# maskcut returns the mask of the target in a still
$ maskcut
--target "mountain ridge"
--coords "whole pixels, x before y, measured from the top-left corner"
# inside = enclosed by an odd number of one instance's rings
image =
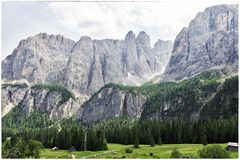
[[[150,45],[150,38],[144,31],[140,32],[135,38],[135,34],[131,31],[129,31],[124,40],[105,39],[101,40],[97,40],[87,36],[83,36],[76,42],[69,39],[61,35],[49,35],[45,33],[40,33],[23,40],[19,44],[17,48],[15,48],[12,54],[2,61],[2,80],[18,80],[25,79],[31,83],[60,83],[66,86],[70,89],[82,94],[91,94],[106,83],[113,82],[118,82],[129,84],[141,84],[147,81],[149,76],[163,71],[163,66]],[[81,75],[76,74],[78,71]],[[166,48],[172,47],[171,45]]]
[[[198,13],[188,26],[183,28],[176,37],[174,44],[168,41],[164,41],[158,40],[152,48],[150,44],[150,37],[144,32],[140,32],[137,36],[130,30],[123,40],[115,40],[111,39],[99,40],[93,40],[91,37],[83,36],[76,42],[63,38],[63,36],[53,36],[45,34],[38,34],[36,39],[32,41],[30,39],[20,42],[19,48],[15,49],[12,55],[2,62],[2,77],[8,80],[21,80],[26,78],[34,84],[43,83],[59,83],[79,96],[79,102],[73,100],[68,106],[71,110],[73,107],[77,117],[86,122],[97,121],[126,115],[139,118],[143,115],[149,119],[181,116],[191,118],[201,118],[201,107],[205,107],[205,102],[209,102],[206,110],[212,111],[211,106],[215,104],[219,101],[219,97],[227,97],[234,100],[233,108],[236,107],[235,101],[236,97],[235,90],[228,84],[229,89],[235,94],[232,96],[226,95],[227,91],[225,90],[218,93],[221,89],[224,77],[229,77],[237,75],[238,67],[238,22],[238,5],[221,5],[207,8],[204,12]],[[166,64],[161,57],[164,57],[169,60],[165,70],[162,75],[151,78],[161,72]],[[7,112],[16,106],[12,105],[2,106]],[[12,101],[7,90],[3,97],[8,97],[7,102]],[[205,96],[215,97],[215,94],[219,96],[211,102]],[[52,104],[50,105],[61,110],[64,106]],[[200,77],[206,73],[205,72],[209,72],[205,78]],[[233,78],[234,86],[237,78]],[[228,103],[222,103],[229,108]],[[48,93],[44,89],[40,92]],[[57,98],[59,103],[62,98]],[[225,116],[222,112],[219,116]],[[48,96],[38,93],[44,95],[41,99]],[[52,103],[54,98],[50,98]],[[192,103],[192,98],[196,99]],[[219,104],[220,108],[225,108]],[[76,103],[75,107],[72,103]],[[215,87],[218,86],[219,90]]]

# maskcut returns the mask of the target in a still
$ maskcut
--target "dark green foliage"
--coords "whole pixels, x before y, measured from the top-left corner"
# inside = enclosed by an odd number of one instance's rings
[[[11,148],[7,151],[5,152],[8,154],[4,155],[3,154],[3,158],[15,158],[13,159],[19,158],[23,158],[24,157],[24,153],[21,153],[19,148],[11,147],[13,148]]]
[[[205,147],[207,144],[207,138],[205,133],[202,139],[202,143]]]
[[[162,141],[161,136],[159,136],[158,143],[158,145],[162,145]]]
[[[62,103],[63,103],[69,100],[69,98],[73,98],[73,99],[75,98],[73,93],[71,92],[62,85],[60,84],[36,84],[34,85],[30,88],[35,89],[48,89],[50,93],[51,92],[60,92],[62,95],[62,99],[63,97]]]
[[[40,158],[40,151],[37,149],[36,148],[33,152],[33,156],[35,159]]]
[[[44,148],[43,144],[41,142],[33,140],[26,141],[20,138],[20,140],[19,138],[15,144],[16,145],[11,145],[10,142],[12,140],[6,140],[6,142],[4,142],[2,152],[2,157],[5,158],[27,158],[31,157],[34,158],[38,158],[40,157],[40,153],[39,149]]]
[[[30,154],[30,156],[34,156],[34,153],[37,153],[35,151],[38,149],[44,148],[43,144],[42,143],[42,142],[34,140],[29,140],[28,143],[27,143]]]
[[[230,158],[230,154],[229,151],[228,151],[223,147],[219,145],[210,145],[206,147],[203,147],[205,148],[199,150],[198,153],[200,158]]]
[[[114,119],[94,124],[88,126],[87,141],[87,150],[106,150],[107,148],[106,141],[111,143],[130,144],[155,144],[151,142],[158,142],[158,144],[164,143],[169,144],[176,144],[181,138],[181,143],[202,143],[206,134],[207,143],[215,143],[238,142],[238,116],[234,116],[226,119],[205,119],[196,121],[192,120],[192,121],[181,119],[153,121],[145,121],[141,123],[131,119]],[[77,120],[71,119],[67,119],[60,123],[61,127],[54,125],[52,127],[36,128],[29,129],[20,126],[14,130],[3,128],[2,139],[3,137],[3,145],[6,148],[10,148],[13,146],[23,146],[24,143],[18,141],[19,138],[26,142],[30,139],[41,141],[46,148],[52,148],[56,146],[60,149],[69,149],[70,147],[74,147],[78,150],[83,150],[84,130],[82,124]],[[27,145],[25,149],[26,155],[24,156],[32,156],[32,151],[31,147]],[[136,142],[136,137],[138,137],[138,142]],[[10,136],[12,140],[8,140]]]
[[[171,157],[169,158],[181,158],[181,154],[182,155],[176,148],[174,149],[173,149],[171,153]]]
[[[238,113],[238,76],[233,77],[228,79],[224,82],[222,81],[227,77],[222,77],[222,71],[215,70],[211,71],[204,72],[194,77],[187,80],[182,81],[178,83],[170,82],[153,84],[149,83],[144,84],[138,87],[134,86],[127,86],[120,84],[115,84],[111,83],[105,85],[102,89],[106,87],[117,88],[122,90],[126,90],[135,94],[139,94],[143,95],[147,97],[147,102],[145,103],[143,112],[141,116],[141,120],[148,119],[153,113],[160,112],[162,118],[171,118],[182,117],[187,119],[191,118],[193,113],[197,113],[203,105],[204,106],[200,114],[200,118],[211,117],[215,118],[231,116],[232,115]],[[165,112],[164,107],[167,103],[169,107]],[[208,104],[204,104],[204,102],[210,100]],[[99,91],[94,94],[96,94],[101,91]],[[214,97],[212,100],[211,97]],[[215,92],[217,95],[215,96]]]
[[[126,148],[125,153],[132,153],[133,151],[134,150],[130,148]]]
[[[90,130],[88,133],[88,144],[87,149],[93,151],[103,150],[107,150],[108,149],[106,141],[104,134],[105,133],[101,130],[97,130],[97,131]]]
[[[150,146],[153,147],[155,146],[155,142],[152,136],[150,139]]]
[[[109,120],[103,121],[99,123],[92,124],[92,128],[96,130],[100,129],[104,130],[106,139],[110,143],[116,143],[129,144],[133,144],[134,142],[135,135],[136,135],[138,131],[136,131],[137,120],[125,117],[123,118],[116,118]]]
[[[12,147],[10,140],[5,140],[5,141],[2,145],[2,157],[6,157],[6,159],[9,155],[9,151]]]
[[[180,144],[182,143],[182,137],[180,129],[179,130],[177,134],[177,143]]]
[[[135,136],[134,145],[133,147],[135,148],[139,148],[139,140],[138,136]]]
[[[53,124],[55,122],[51,120],[50,119],[47,113],[44,113],[33,107],[33,110],[30,115],[26,117],[24,113],[23,113],[24,111],[21,105],[18,106],[14,107],[11,112],[10,112],[5,116],[2,119],[2,127],[5,128],[19,128],[21,125],[21,127],[34,128],[43,127],[47,127]]]
[[[233,115],[237,115],[238,111],[238,76],[237,76],[226,79],[225,81],[221,87],[221,88],[210,102],[205,105],[200,115],[200,116],[205,118],[206,117],[210,116],[216,118],[220,117],[224,117]]]
[[[160,112],[162,118],[178,117],[182,117],[186,119],[190,119],[192,114],[197,112],[203,104],[204,100],[207,101],[207,98],[212,96],[217,92],[218,88],[221,84],[216,78],[209,79],[203,76],[196,76],[196,77],[177,83],[161,83],[154,87],[156,94],[148,98],[143,111],[141,119],[143,120],[146,119],[154,113]],[[168,103],[169,108],[165,111],[163,107]],[[235,104],[232,108],[237,108]],[[204,114],[207,116],[210,114],[206,113]],[[224,112],[220,115],[225,114]]]
[[[14,84],[2,84],[2,89],[9,87],[11,87],[16,88],[14,87],[19,88],[26,88],[29,86],[25,83],[16,83]]]

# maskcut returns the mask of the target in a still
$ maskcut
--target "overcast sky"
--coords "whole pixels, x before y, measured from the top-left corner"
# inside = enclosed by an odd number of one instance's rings
[[[3,59],[8,55],[12,53],[13,49],[17,47],[19,41],[33,35],[43,32],[50,34],[61,34],[73,40],[78,41],[80,37],[86,35],[96,39],[112,38],[113,39],[124,39],[124,38],[128,31],[132,30],[137,35],[140,31],[144,31],[150,35],[152,46],[158,39],[175,41],[174,40],[179,31],[193,19],[198,12],[202,11],[209,6],[221,4],[236,4],[238,1],[230,0],[183,0],[173,1],[148,2],[9,2],[2,2],[2,51],[1,58]]]

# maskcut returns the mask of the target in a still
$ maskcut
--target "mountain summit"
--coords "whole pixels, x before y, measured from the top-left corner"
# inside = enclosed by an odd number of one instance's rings
[[[75,42],[60,35],[49,35],[45,33],[41,33],[21,41],[16,49],[6,59],[2,61],[2,76],[3,80],[20,80],[24,79],[31,83],[59,83],[64,85],[78,93],[90,95],[106,84],[111,82],[132,85],[139,85],[149,80],[154,75],[163,71],[164,65],[155,53],[159,51],[150,47],[150,37],[143,31],[139,33],[136,38],[135,35],[131,30],[126,36],[124,40],[114,40],[110,39],[98,40],[93,40],[89,37],[85,36],[81,37],[79,41]],[[173,46],[166,46],[168,51]]]
[[[238,5],[219,5],[207,8],[206,8],[204,12],[199,12],[196,16],[190,23],[188,27],[183,28],[177,36],[175,40],[171,57],[163,76],[163,81],[174,81],[188,78],[207,70],[217,68],[221,68],[225,67],[230,72],[237,72],[238,70]]]

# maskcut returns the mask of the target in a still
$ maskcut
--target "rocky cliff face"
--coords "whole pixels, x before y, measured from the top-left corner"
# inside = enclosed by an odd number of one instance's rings
[[[183,28],[177,36],[175,40],[173,49],[171,57],[163,76],[163,81],[173,81],[191,77],[203,71],[208,70],[212,68],[217,68],[228,67],[231,72],[238,72],[238,5],[220,5],[207,8],[204,12],[198,13],[194,19],[189,24],[188,28]]]
[[[35,36],[26,39],[21,41],[16,49],[14,49],[13,53],[6,58],[2,62],[2,76],[3,80],[18,80],[25,79],[33,83],[48,83],[59,82],[63,81],[68,58],[72,48],[74,45],[74,41],[67,39],[62,36],[58,35],[47,35],[46,33],[42,33]]]
[[[173,45],[174,44],[170,41],[167,41],[159,40],[154,44],[153,51],[158,58],[160,60],[161,60],[163,67],[166,67],[168,63],[171,56]]]
[[[28,116],[34,112],[38,112],[47,116],[50,120],[55,120],[72,117],[73,115],[84,122],[94,122],[102,120],[110,119],[116,117],[124,116],[136,118],[140,117],[143,109],[143,105],[147,99],[145,97],[136,93],[132,91],[123,90],[118,88],[104,87],[96,93],[88,100],[88,96],[80,95],[74,98],[69,97],[65,98],[62,92],[45,87],[31,87],[26,84],[3,84],[1,96],[2,96],[2,117],[4,117],[9,113],[13,112],[14,114],[18,116],[18,119],[24,118]]]
[[[135,92],[124,90],[122,90],[118,88],[104,87],[95,95],[81,107],[77,114],[77,117],[86,123],[93,122],[110,119],[116,117],[124,116],[128,117],[139,118],[141,115],[146,98],[143,96],[135,93]]]
[[[33,112],[38,111],[43,114],[47,114],[50,119],[58,119],[70,117],[74,114],[76,113],[76,112],[84,101],[86,101],[87,97],[85,96],[79,96],[74,99],[70,98],[66,101],[63,101],[63,94],[57,91],[52,91],[46,88],[32,88],[25,84],[3,84],[1,96],[2,96],[2,117],[3,117],[8,113],[14,109],[15,109],[19,110],[17,114],[19,118],[28,116],[29,115]]]
[[[154,51],[151,49],[149,36],[144,32],[140,32],[136,38],[134,33],[130,31],[126,36],[124,40],[113,40],[109,39],[101,40],[93,40],[89,37],[83,36],[77,43],[60,35],[48,35],[44,33],[39,34],[21,41],[16,49],[6,59],[2,61],[2,76],[3,80],[18,80],[25,79],[30,82],[35,83],[60,83],[77,92],[77,93],[92,94],[107,83],[111,82],[135,85],[141,84],[151,78],[155,73],[159,73],[163,71],[163,65],[154,52],[158,52],[158,47],[155,47]]]

